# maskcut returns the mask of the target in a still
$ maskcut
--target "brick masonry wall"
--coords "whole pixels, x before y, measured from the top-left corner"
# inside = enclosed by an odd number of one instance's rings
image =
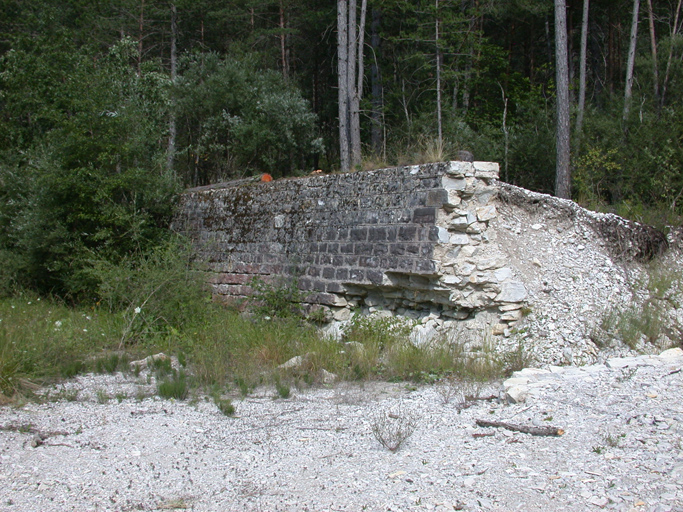
[[[280,180],[264,183],[245,180],[189,190],[184,194],[174,228],[194,241],[198,259],[205,262],[214,293],[220,299],[243,298],[251,293],[249,283],[255,276],[274,283],[283,277],[295,277],[306,302],[328,307],[337,319],[348,318],[348,307],[391,310],[400,313],[407,309],[436,312],[440,316],[464,320],[474,311],[501,307],[502,312],[520,307],[526,293],[522,284],[511,280],[512,275],[487,232],[489,221],[496,217],[495,200],[498,189],[498,165],[486,162],[445,162],[353,173]]]

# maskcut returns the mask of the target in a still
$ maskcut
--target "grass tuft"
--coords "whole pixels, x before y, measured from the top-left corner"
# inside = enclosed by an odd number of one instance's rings
[[[157,391],[159,396],[166,399],[173,399],[182,400],[186,399],[189,393],[189,390],[187,378],[184,372],[180,371],[181,372],[175,372],[168,377],[157,383]]]

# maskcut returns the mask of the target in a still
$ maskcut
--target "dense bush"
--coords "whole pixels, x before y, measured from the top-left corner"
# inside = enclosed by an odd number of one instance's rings
[[[98,284],[89,270],[94,260],[117,262],[134,253],[144,253],[169,237],[167,228],[179,187],[176,179],[160,165],[160,145],[165,129],[167,80],[155,71],[148,69],[138,74],[128,65],[135,49],[132,41],[125,38],[97,61],[85,49],[78,50],[64,43],[64,47],[43,53],[39,48],[10,52],[3,57],[1,84],[5,101],[12,113],[4,117],[2,127],[15,137],[14,146],[0,154],[0,245],[7,285],[12,283],[74,299],[93,298]],[[65,87],[55,87],[55,79],[67,82]]]
[[[305,167],[322,149],[322,141],[316,135],[316,117],[297,89],[285,81],[280,73],[259,69],[254,61],[247,56],[241,59],[221,58],[214,53],[184,58],[182,74],[175,90],[178,117],[180,121],[179,161],[188,180],[197,185],[258,171],[280,176]]]

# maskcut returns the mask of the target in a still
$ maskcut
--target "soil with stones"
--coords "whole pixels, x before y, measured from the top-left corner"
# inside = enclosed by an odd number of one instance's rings
[[[683,351],[666,358],[642,356],[582,367],[554,367],[528,384],[527,402],[513,405],[489,396],[500,392],[500,384],[478,391],[489,400],[462,402],[463,389],[453,382],[415,388],[405,384],[365,383],[293,391],[290,399],[276,399],[270,388],[243,399],[235,399],[236,417],[223,416],[211,399],[201,397],[188,401],[171,401],[145,395],[152,391],[144,376],[83,376],[47,391],[52,398],[42,403],[0,408],[0,510],[8,512],[183,509],[201,511],[283,511],[544,510],[682,511],[683,505]],[[373,434],[373,427],[408,431],[407,419],[417,428],[393,453],[380,444]],[[559,436],[537,436],[501,428],[477,427],[477,420],[498,421],[525,427],[557,427],[565,432]]]

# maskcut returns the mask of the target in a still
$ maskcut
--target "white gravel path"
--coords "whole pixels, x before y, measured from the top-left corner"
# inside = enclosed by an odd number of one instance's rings
[[[340,384],[331,389],[293,390],[292,399],[273,399],[273,389],[235,402],[237,417],[225,417],[208,398],[187,402],[134,398],[139,387],[134,377],[85,375],[65,385],[62,390],[79,389],[78,399],[0,408],[0,511],[20,512],[188,509],[199,511],[368,511],[467,510],[580,511],[584,510],[683,511],[683,357],[665,359],[639,357],[613,366],[565,367],[530,385],[530,396],[523,405],[483,400],[460,412],[454,401],[445,405],[438,387],[380,383]],[[395,453],[387,451],[372,435],[373,418],[382,411],[397,410],[419,416],[417,432]],[[476,419],[500,420],[523,425],[554,425],[567,431],[562,437],[543,437],[475,426]],[[98,404],[97,389],[122,399]],[[34,448],[36,432],[45,438]]]

